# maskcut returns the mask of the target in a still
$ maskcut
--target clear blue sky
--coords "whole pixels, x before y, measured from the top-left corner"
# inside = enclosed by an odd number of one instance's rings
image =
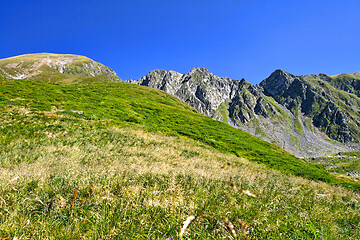
[[[238,79],[244,78],[253,83],[258,83],[279,68],[297,75],[320,73],[332,75],[344,72],[351,73],[360,71],[360,0],[233,0],[194,0],[190,1],[186,0],[120,0],[116,1],[100,0],[43,1],[37,0],[2,1],[0,12],[0,58],[35,52],[69,53],[85,55],[114,69],[122,79],[137,79],[154,69],[174,70],[183,73],[189,72],[193,67],[205,67],[217,75]]]

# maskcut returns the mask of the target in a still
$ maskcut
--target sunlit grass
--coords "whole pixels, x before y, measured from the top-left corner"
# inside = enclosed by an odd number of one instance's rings
[[[188,218],[193,219],[183,232],[184,239],[227,239],[236,238],[268,239],[360,239],[359,217],[360,199],[357,193],[340,187],[295,176],[291,173],[318,180],[320,176],[328,177],[321,168],[308,168],[306,163],[281,150],[250,135],[198,114],[191,108],[177,99],[159,91],[122,83],[94,83],[64,86],[39,82],[3,80],[0,85],[0,239],[157,239],[180,238],[180,230]],[[70,110],[83,110],[82,115]],[[305,171],[313,170],[313,176]]]
[[[60,121],[56,118],[34,120],[37,114],[18,109],[24,114],[29,116],[15,121],[20,127],[24,121],[40,126],[44,123],[48,127],[38,132],[38,136],[31,139],[19,136],[0,151],[1,164],[0,187],[0,236],[4,238],[63,238],[73,239],[84,238],[155,239],[178,238],[184,221],[191,215],[198,217],[186,228],[184,237],[194,239],[198,238],[205,239],[233,238],[233,234],[229,228],[226,219],[231,222],[238,237],[242,237],[242,228],[237,219],[246,224],[246,236],[255,239],[263,238],[356,239],[360,237],[358,210],[360,206],[358,195],[342,188],[283,174],[232,155],[204,148],[202,143],[190,139],[147,132],[140,128],[110,126],[111,122],[103,122],[80,120],[68,117],[68,121]],[[247,190],[258,197],[247,196],[240,190]],[[11,117],[6,117],[8,124],[15,124]],[[239,191],[235,191],[229,182],[231,177],[233,183]]]
[[[349,187],[359,188],[359,186],[344,179],[337,179],[330,175],[322,168],[314,166],[286,152],[280,148],[263,141],[247,133],[199,114],[193,109],[180,100],[161,91],[131,84],[122,83],[100,82],[97,77],[91,80],[84,78],[84,82],[71,85],[48,84],[43,82],[22,80],[3,80],[0,84],[0,89],[3,94],[0,97],[0,107],[8,108],[14,106],[24,107],[33,112],[44,112],[42,117],[47,118],[52,114],[61,121],[68,121],[65,117],[72,117],[79,120],[96,121],[110,121],[114,125],[120,126],[127,124],[142,126],[146,131],[157,132],[167,135],[185,136],[203,143],[204,146],[230,153],[284,172],[293,174],[315,180],[319,180],[334,184],[345,184]],[[32,135],[40,129],[35,128],[27,133],[15,128],[3,130],[8,140],[19,134],[28,134]],[[84,112],[83,116],[73,112],[74,110]],[[41,129],[49,127],[42,124]],[[32,139],[33,135],[28,137]]]
[[[348,178],[354,181],[360,181],[360,151],[353,151],[351,152],[344,152],[327,156],[320,157],[308,159],[308,163],[309,162],[315,165],[318,165],[325,168],[329,172],[337,177]]]

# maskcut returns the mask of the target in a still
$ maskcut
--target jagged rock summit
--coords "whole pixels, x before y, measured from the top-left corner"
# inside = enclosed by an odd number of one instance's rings
[[[260,83],[260,86],[265,87],[266,92],[270,94],[271,95],[275,95],[280,93],[284,91],[294,82],[295,78],[296,77],[280,69],[277,69],[266,79]]]
[[[114,71],[100,63],[94,61],[84,56],[68,54],[37,53],[35,54],[28,54],[2,59],[0,61],[0,76],[2,77],[16,79],[24,79],[36,77],[50,72],[53,73],[68,74],[77,75],[85,77],[90,77],[102,75],[114,80],[119,80],[119,79]]]
[[[345,76],[341,75],[330,77],[324,74],[304,76],[295,76],[285,71],[279,69],[275,71],[266,79],[254,86],[244,79],[236,80],[224,77],[218,77],[204,68],[197,67],[192,69],[189,73],[183,74],[173,71],[155,70],[138,80],[128,82],[160,89],[183,100],[205,115],[246,131],[265,140],[279,145],[288,151],[300,157],[318,156],[337,152],[350,150],[349,144],[358,144],[360,133],[360,117],[359,112],[360,106],[359,91],[360,77],[355,74]],[[342,81],[345,77],[346,82]]]

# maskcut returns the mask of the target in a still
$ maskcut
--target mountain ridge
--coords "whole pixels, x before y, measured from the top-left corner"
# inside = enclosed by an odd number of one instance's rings
[[[184,101],[201,113],[245,131],[264,140],[279,146],[299,157],[312,157],[352,150],[352,146],[357,146],[359,141],[360,113],[360,77],[357,73],[349,74],[344,73],[333,76],[322,74],[316,75],[296,76],[280,69],[275,70],[270,76],[255,86],[244,79],[236,80],[230,78],[217,76],[205,68],[195,67],[189,72],[184,74],[169,70],[153,70],[137,81],[125,81],[162,90]],[[102,81],[106,80],[117,81],[121,80],[113,70],[102,64],[80,55],[66,54],[40,53],[36,54],[26,54],[0,60],[0,76],[7,78],[38,80],[53,83],[69,84],[81,81],[92,81],[91,77],[98,77]]]
[[[217,120],[222,121],[248,132],[262,139],[279,145],[299,157],[311,157],[351,150],[350,143],[358,144],[360,122],[359,113],[354,109],[360,106],[360,99],[350,96],[358,91],[358,77],[353,74],[355,80],[349,80],[345,87],[336,87],[337,78],[328,76],[324,74],[303,76],[296,76],[280,69],[275,70],[270,76],[258,84],[253,85],[244,79],[236,80],[224,77],[218,77],[203,67],[195,67],[189,73],[183,74],[174,71],[158,70],[151,71],[145,76],[136,81],[132,80],[128,82],[160,89],[177,97],[191,105],[200,112]],[[328,103],[335,100],[336,104]]]

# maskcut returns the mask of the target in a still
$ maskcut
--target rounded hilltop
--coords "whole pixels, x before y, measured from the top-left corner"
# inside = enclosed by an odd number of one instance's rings
[[[7,78],[18,79],[25,79],[51,73],[55,73],[77,75],[85,77],[106,76],[114,80],[119,79],[113,70],[100,63],[96,62],[89,58],[84,56],[72,54],[37,53],[32,54],[28,54],[11,57],[3,59],[0,59],[0,76]]]

